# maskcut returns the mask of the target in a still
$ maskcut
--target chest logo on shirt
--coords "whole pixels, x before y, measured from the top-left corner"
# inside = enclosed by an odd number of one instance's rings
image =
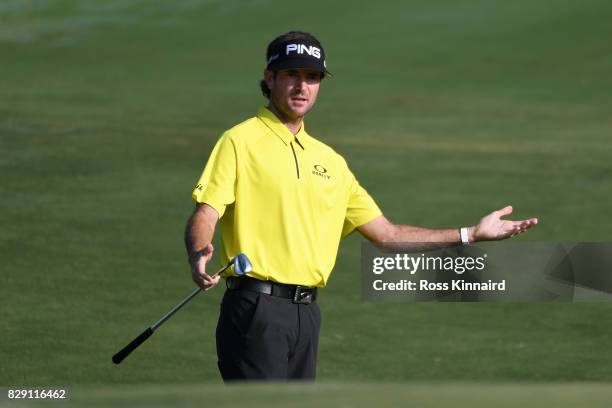
[[[320,165],[316,164],[313,167],[312,174],[316,175],[325,179],[329,179],[332,177],[326,173],[329,171],[324,167]]]

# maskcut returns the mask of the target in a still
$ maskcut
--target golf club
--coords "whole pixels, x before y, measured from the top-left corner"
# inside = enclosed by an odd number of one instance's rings
[[[157,328],[158,328],[174,314],[200,292],[201,288],[198,287],[191,292],[188,296],[173,308],[159,320],[149,327],[133,340],[126,346],[112,357],[113,363],[118,364],[120,363],[132,352],[151,336]],[[248,258],[245,254],[241,253],[237,255],[225,265],[210,277],[215,277],[233,265],[235,274],[241,276],[251,271],[252,270],[252,266]]]

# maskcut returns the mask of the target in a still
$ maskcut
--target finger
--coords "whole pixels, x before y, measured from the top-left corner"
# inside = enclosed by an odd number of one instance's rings
[[[210,243],[206,245],[203,250],[204,255],[203,256],[206,262],[207,262],[212,258],[214,250],[212,243]]]
[[[529,220],[513,221],[513,225],[514,227],[525,228],[530,228],[535,225],[537,224],[537,219],[527,219]]]
[[[529,226],[529,223],[524,221],[516,221],[515,223],[514,221],[513,227],[514,229],[519,230],[526,228]]]
[[[214,247],[212,243],[208,243],[206,246],[206,252],[208,253],[212,253],[214,251]]]
[[[522,232],[523,232],[532,228],[535,224],[527,223],[522,225],[521,224],[521,228],[520,226]]]
[[[531,222],[531,220],[526,220],[524,221],[515,222],[514,224],[513,231],[514,231],[511,237],[525,232],[532,228],[532,227],[536,224]]]
[[[216,274],[215,274],[211,276],[207,274],[203,274],[201,275],[203,279],[207,284],[211,284],[215,285],[219,282],[220,278],[220,275]]]
[[[201,278],[197,277],[193,277],[193,280],[196,285],[202,289],[205,290],[208,286]]]
[[[497,213],[497,214],[500,218],[507,215],[511,214],[513,210],[513,207],[510,205],[507,206],[495,212]]]
[[[220,280],[220,276],[216,276],[214,279],[213,277],[209,283],[208,282],[206,288],[204,288],[205,291],[209,290],[218,284],[219,280]]]
[[[192,278],[195,280],[193,281],[202,282],[206,282],[206,278],[208,275],[204,272],[196,268],[197,269],[192,270]]]
[[[207,275],[205,273],[201,273],[197,272],[195,277],[199,282],[206,283],[206,279]]]
[[[210,284],[214,281],[212,277],[207,274],[203,273],[205,274],[200,274],[201,278],[205,283]]]

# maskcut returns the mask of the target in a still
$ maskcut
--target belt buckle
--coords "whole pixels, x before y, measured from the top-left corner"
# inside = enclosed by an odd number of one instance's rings
[[[302,304],[309,304],[312,302],[313,294],[313,289],[309,287],[299,286],[301,285],[296,285],[294,294],[293,299],[293,303]]]

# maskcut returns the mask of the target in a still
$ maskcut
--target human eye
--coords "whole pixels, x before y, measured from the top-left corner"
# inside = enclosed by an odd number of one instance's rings
[[[307,74],[307,80],[310,82],[318,82],[320,79],[320,73],[316,72],[312,72]]]

